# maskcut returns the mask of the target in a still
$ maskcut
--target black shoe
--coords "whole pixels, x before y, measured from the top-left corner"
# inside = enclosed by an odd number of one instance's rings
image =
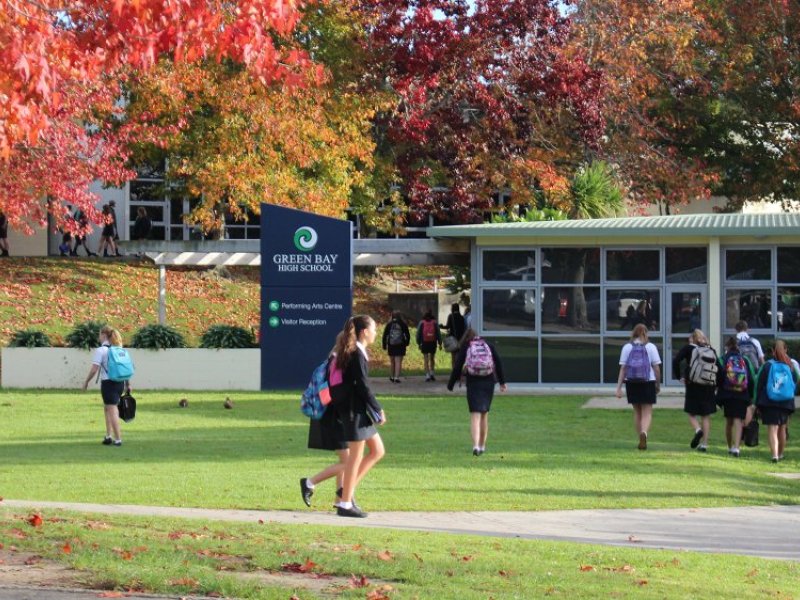
[[[113,442],[112,438],[108,437],[105,437],[102,442],[103,445],[111,445]]]
[[[709,449],[705,446],[700,446],[696,449],[700,452],[706,453],[708,450]]]
[[[702,430],[698,430],[695,434],[691,441],[690,446],[693,449],[697,448],[703,436],[703,434]]]
[[[778,457],[774,457],[771,459],[772,463],[778,463],[780,459]]]
[[[431,375],[430,380],[431,381],[436,381],[436,379],[434,375]]]
[[[118,441],[113,441],[113,446],[120,447],[118,446],[122,446],[122,441],[120,440],[116,440]]]
[[[363,518],[367,517],[367,513],[363,511],[358,507],[354,505],[353,507],[349,509],[341,507],[342,506],[337,507],[337,515],[343,517]]]
[[[399,384],[401,383],[401,380],[399,378],[395,378],[394,381],[394,383]]]
[[[477,456],[476,457],[480,455],[480,450],[476,448],[474,448],[472,452],[473,456]]]
[[[311,499],[313,495],[314,490],[307,485],[307,478],[301,478],[300,481],[301,496],[305,504],[309,507],[311,506]]]

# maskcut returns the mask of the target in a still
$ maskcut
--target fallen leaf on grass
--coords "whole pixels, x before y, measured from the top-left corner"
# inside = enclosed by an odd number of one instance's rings
[[[258,523],[262,525],[266,522],[262,519],[259,519],[258,522]]]
[[[308,558],[304,564],[298,563],[286,563],[281,566],[281,570],[288,572],[303,573],[311,572],[313,568],[317,566],[314,562],[309,559]]]
[[[101,598],[122,598],[126,596],[123,593],[114,591],[107,591],[96,594],[96,597]]]
[[[750,578],[755,577],[759,573],[758,569],[754,569],[752,570],[746,574],[746,577]]]
[[[502,577],[507,577],[510,575],[508,571],[503,570],[499,570],[501,571],[498,571],[498,575],[499,575]]]
[[[107,530],[111,528],[107,523],[100,521],[87,521],[85,525],[88,529],[97,530]]]
[[[31,566],[39,563],[42,559],[42,557],[38,555],[34,555],[27,558],[23,563],[27,566]]]
[[[350,581],[349,583],[351,588],[358,588],[369,587],[370,583],[366,576],[362,575],[361,576],[351,575]]]
[[[424,562],[422,558],[417,554],[416,553],[412,553],[412,555],[419,563],[423,563]]]
[[[17,539],[25,539],[29,536],[22,531],[16,528],[13,528],[10,532],[11,536]]]
[[[187,577],[182,578],[170,581],[169,584],[173,586],[183,586],[195,588],[199,584],[198,580]]]
[[[461,561],[464,562],[469,562],[473,560],[474,558],[475,557],[471,555],[467,555],[462,557],[461,556]]]
[[[579,570],[582,572],[586,572],[595,571],[595,567],[591,565],[580,565]]]
[[[393,555],[390,550],[386,550],[377,554],[377,558],[382,561],[387,561],[385,562],[391,561],[394,559]]]
[[[362,545],[360,544],[355,544],[352,548],[353,551],[357,551],[361,549],[362,547]]]
[[[631,573],[636,570],[630,565],[626,564],[618,567],[605,567],[605,570],[618,573]]]
[[[366,599],[369,600],[390,600],[390,597],[381,589],[376,589],[367,594]]]
[[[61,549],[64,554],[69,554],[73,551],[72,550],[71,546],[68,542],[64,544]]]
[[[41,527],[43,522],[41,515],[37,514],[32,514],[27,520],[30,525],[36,528],[37,527]]]
[[[642,586],[648,585],[648,580],[644,579],[640,580],[638,580],[635,582],[637,585]]]

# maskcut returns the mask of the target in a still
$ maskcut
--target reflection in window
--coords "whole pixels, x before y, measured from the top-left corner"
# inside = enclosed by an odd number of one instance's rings
[[[777,252],[778,280],[779,283],[795,283],[800,284],[800,247],[789,247],[785,248],[778,248]]]
[[[771,315],[771,289],[726,289],[726,295],[725,310],[726,328],[733,329],[738,321],[745,321],[750,329],[756,329],[771,328],[772,324]]]
[[[659,250],[609,250],[606,255],[607,279],[611,281],[654,281],[660,279]]]
[[[704,247],[675,247],[673,248],[666,248],[665,252],[666,270],[666,283],[707,283],[707,249]]]
[[[483,331],[534,331],[536,315],[536,292],[532,289],[504,289],[500,290],[483,290]]]
[[[726,280],[771,280],[771,250],[759,250],[747,249],[745,250],[727,250],[725,254],[726,258]]]
[[[542,332],[547,333],[600,333],[600,287],[552,287],[548,286],[542,288],[541,302],[542,324]]]
[[[777,291],[777,327],[779,331],[800,332],[800,287],[780,287]]]
[[[649,330],[660,330],[659,318],[660,312],[660,290],[648,289],[606,289],[607,320],[606,329],[612,331],[631,331],[635,325],[642,323],[646,325]]]
[[[494,344],[501,360],[506,381],[510,383],[521,382],[538,382],[539,377],[538,368],[538,342],[536,338],[528,337],[493,338],[487,336],[487,340]]]
[[[483,254],[483,280],[488,281],[535,281],[536,252],[532,250],[524,251],[505,251],[485,250]]]
[[[573,284],[600,283],[600,248],[543,248],[542,253],[542,282],[547,283]]]
[[[598,383],[600,379],[600,342],[599,338],[542,338],[542,383]]]

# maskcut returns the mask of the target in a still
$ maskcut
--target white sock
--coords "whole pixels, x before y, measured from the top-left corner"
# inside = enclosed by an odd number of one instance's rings
[[[478,449],[483,452],[485,451],[485,446],[480,446]]]
[[[337,507],[345,509],[351,509],[354,507],[353,506],[352,502],[347,502],[341,501],[336,504]]]
[[[307,478],[306,481],[306,485],[309,489],[313,489],[315,488],[315,484],[312,482],[310,478]]]

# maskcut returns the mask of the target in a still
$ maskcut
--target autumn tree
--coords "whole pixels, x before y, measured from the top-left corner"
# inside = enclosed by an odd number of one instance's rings
[[[279,42],[290,36],[300,17],[300,2],[281,0],[242,0],[232,3],[221,0],[86,0],[66,4],[52,0],[0,0],[0,204],[13,226],[25,227],[25,221],[45,222],[48,209],[55,215],[57,224],[64,224],[64,204],[74,204],[97,218],[92,197],[84,191],[93,179],[115,182],[133,176],[121,166],[126,156],[124,149],[134,129],[141,140],[161,132],[145,132],[146,122],[120,124],[119,88],[129,72],[151,69],[160,57],[168,54],[175,63],[192,63],[203,59],[229,60],[243,65],[263,86],[278,81],[301,85],[312,67],[306,54],[292,45]]]
[[[414,215],[431,214],[444,219],[471,220],[489,206],[491,194],[502,188],[510,189],[517,203],[532,202],[536,189],[552,189],[567,186],[567,176],[581,160],[585,148],[596,146],[604,125],[599,102],[603,88],[601,72],[588,66],[579,55],[564,52],[570,25],[553,2],[545,0],[379,0],[361,3],[369,22],[367,84],[373,89],[387,90],[393,97],[392,105],[377,116],[375,130],[378,160],[394,167],[400,188]]]

